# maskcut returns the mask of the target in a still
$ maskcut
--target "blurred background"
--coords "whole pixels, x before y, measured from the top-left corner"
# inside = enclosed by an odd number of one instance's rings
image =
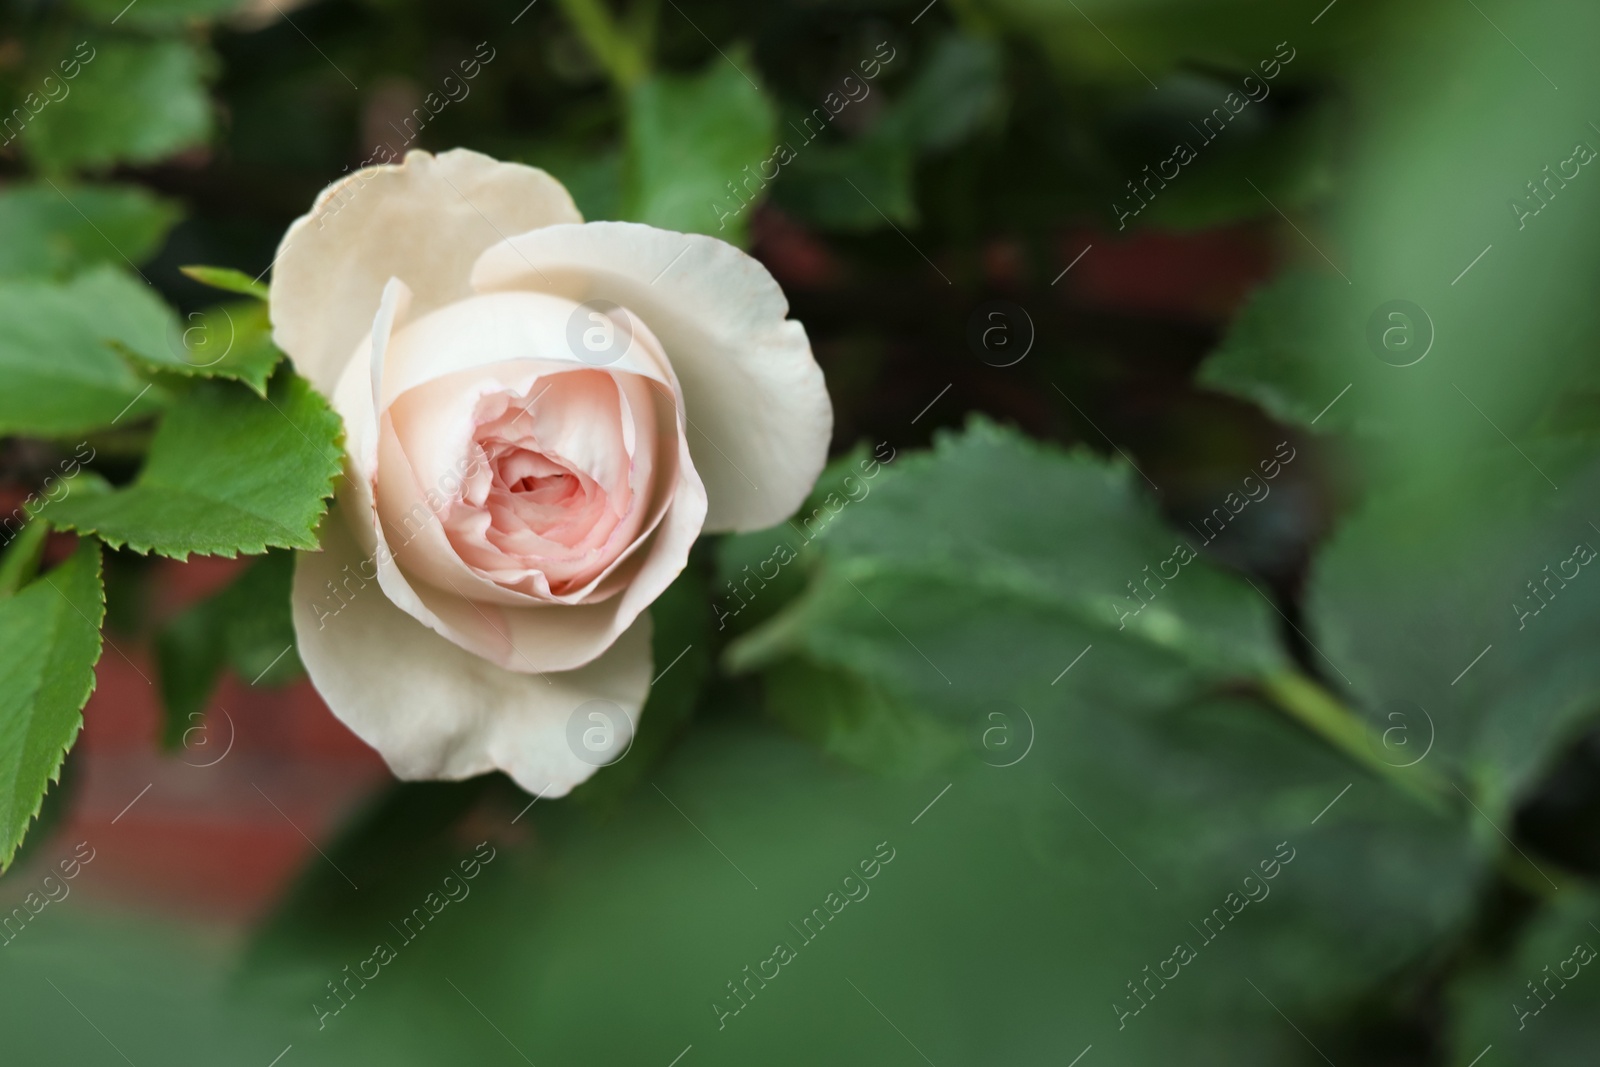
[[[106,554],[107,639],[79,741],[0,889],[0,1000],[9,1064],[589,1063],[1230,1064],[1592,1065],[1600,1039],[1600,897],[1599,580],[1583,573],[1600,540],[1596,281],[1600,279],[1600,71],[1590,54],[1600,11],[1577,0],[772,0],[467,0],[5,0],[0,28],[0,395],[103,313],[82,281],[104,271],[146,282],[182,316],[220,302],[178,267],[210,263],[264,278],[284,230],[333,179],[408,151],[463,147],[545,168],[567,185],[587,219],[631,219],[738,243],[773,272],[810,335],[835,405],[835,461],[793,525],[707,540],[655,613],[657,683],[632,751],[565,800],[535,804],[505,779],[403,785],[325,709],[298,667],[288,622],[289,552],[239,560]],[[82,440],[113,484],[138,471],[153,413],[84,435],[36,430],[0,396],[4,508],[20,508]],[[799,557],[776,578],[746,584],[782,543]]]

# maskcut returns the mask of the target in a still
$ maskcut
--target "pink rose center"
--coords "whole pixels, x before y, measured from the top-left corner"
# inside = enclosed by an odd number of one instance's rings
[[[648,393],[608,372],[581,370],[541,377],[527,393],[501,389],[479,396],[472,411],[464,480],[459,494],[442,516],[446,537],[464,562],[492,580],[537,595],[565,595],[598,578],[634,540],[640,527],[654,463],[655,418]]]

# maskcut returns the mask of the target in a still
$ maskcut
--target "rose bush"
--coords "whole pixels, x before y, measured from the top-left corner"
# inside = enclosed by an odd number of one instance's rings
[[[789,319],[782,290],[758,262],[717,239],[616,222],[584,223],[566,189],[543,171],[459,150],[360,171],[329,187],[282,239],[269,295],[274,339],[345,420],[346,467],[317,552],[299,556],[293,615],[301,658],[329,707],[404,778],[460,778],[500,768],[538,795],[561,796],[595,770],[568,742],[569,721],[584,702],[600,698],[621,706],[630,732],[646,697],[653,672],[648,607],[683,568],[699,533],[768,527],[794,512],[822,469],[833,420],[829,397],[802,325]]]

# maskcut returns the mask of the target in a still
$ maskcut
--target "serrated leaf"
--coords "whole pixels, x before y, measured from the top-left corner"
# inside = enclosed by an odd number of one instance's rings
[[[1054,693],[1089,702],[1108,698],[1120,705],[1153,706],[1187,698],[1197,684],[1262,677],[1283,666],[1268,601],[1245,582],[1196,557],[1203,539],[1168,531],[1127,468],[1110,466],[1084,451],[1065,453],[979,420],[960,436],[943,435],[931,453],[895,459],[860,502],[842,503],[820,546],[823,563],[806,594],[765,626],[731,645],[727,659],[736,668],[750,668],[796,654],[881,681],[942,708],[1035,688],[1041,668],[1029,653],[1040,641],[1059,651],[1062,667],[1092,644],[1095,655],[1060,681]]]
[[[177,205],[132,185],[50,185],[43,182],[10,185],[0,191],[0,232],[6,235],[0,246],[0,278],[25,277],[60,279],[100,264],[123,266],[125,262],[142,263],[157,250],[181,214]]]
[[[39,808],[50,783],[58,778],[64,757],[82,725],[81,711],[94,686],[93,668],[101,649],[100,624],[104,610],[99,543],[85,537],[69,561],[33,581],[14,596],[0,600],[0,868],[8,865]]]
[[[150,163],[203,143],[211,131],[211,104],[204,86],[210,58],[196,46],[178,39],[146,40],[110,38],[90,42],[76,79],[63,82],[70,92],[58,102],[41,108],[18,139],[25,153],[46,172],[78,168],[106,168],[118,163]]]
[[[218,378],[242,381],[260,396],[265,396],[267,383],[284,355],[272,341],[268,309],[264,303],[249,301],[222,305],[187,315],[158,348],[147,345],[137,349],[125,345],[118,348],[141,369],[200,378]]]
[[[256,397],[238,384],[201,381],[168,409],[153,439],[145,466],[131,487],[98,497],[65,500],[51,511],[52,524],[95,534],[111,545],[183,559],[192,554],[214,555],[261,554],[268,548],[315,548],[315,531],[341,467],[340,419],[306,381],[285,369],[275,376],[265,398]]]
[[[627,156],[623,218],[683,232],[706,233],[731,241],[740,241],[750,218],[728,186],[745,181],[774,150],[776,116],[768,96],[730,64],[718,57],[696,76],[653,75],[630,91],[627,109]],[[746,198],[758,196],[759,176],[743,194]]]
[[[6,386],[0,393],[0,432],[58,436],[81,433],[119,424],[129,425],[157,410],[164,393],[139,377],[112,347],[113,343],[146,351],[161,351],[176,331],[176,318],[150,287],[109,266],[101,266],[65,284],[36,281],[0,281],[0,375]]]
[[[241,295],[250,296],[263,301],[267,301],[269,292],[268,286],[233,268],[198,265],[183,266],[179,270],[188,277],[208,286]]]

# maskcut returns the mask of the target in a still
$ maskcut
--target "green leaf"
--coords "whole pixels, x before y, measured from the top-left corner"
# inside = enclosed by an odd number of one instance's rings
[[[1263,290],[1205,372],[1205,379],[1256,399],[1279,417],[1352,432],[1348,450],[1363,460],[1367,495],[1313,565],[1304,627],[1328,682],[1379,727],[1416,741],[1393,760],[1410,760],[1436,737],[1429,764],[1465,776],[1483,814],[1498,827],[1563,744],[1600,711],[1600,676],[1584,637],[1600,619],[1600,588],[1574,549],[1600,543],[1585,503],[1600,483],[1593,437],[1562,432],[1554,414],[1565,399],[1595,391],[1600,325],[1593,284],[1600,267],[1600,201],[1581,191],[1597,172],[1575,145],[1600,146],[1582,101],[1600,90],[1600,69],[1586,60],[1579,38],[1600,32],[1600,10],[1588,8],[1561,23],[1544,21],[1545,4],[1519,8],[1501,27],[1526,54],[1482,34],[1483,12],[1446,7],[1393,9],[1354,98],[1371,103],[1342,153],[1350,170],[1349,194],[1326,219],[1298,217],[1282,238],[1309,267]],[[1498,147],[1465,171],[1447,166],[1487,141]],[[1527,204],[1529,182],[1550,181],[1536,215]],[[1540,71],[1562,71],[1557,92]]]
[[[1480,808],[1500,820],[1579,728],[1600,715],[1600,670],[1587,637],[1600,623],[1600,580],[1594,560],[1600,541],[1588,503],[1600,489],[1600,459],[1581,447],[1529,447],[1527,459],[1502,445],[1460,454],[1463,475],[1455,481],[1391,486],[1377,493],[1349,519],[1316,561],[1307,596],[1308,634],[1325,656],[1333,688],[1359,707],[1379,731],[1395,727],[1392,763],[1409,762],[1431,744],[1433,764],[1460,769],[1478,786]],[[1559,492],[1544,480],[1530,460],[1557,481]]]
[[[198,265],[179,267],[183,274],[203,284],[240,295],[250,296],[262,301],[268,301],[269,289],[267,285],[233,268]]]
[[[1347,386],[1353,389],[1358,376],[1365,378],[1362,385],[1371,385],[1381,369],[1355,325],[1359,304],[1339,281],[1305,270],[1289,270],[1252,295],[1225,339],[1202,366],[1198,379],[1204,384],[1255,402],[1279,420],[1329,431],[1354,427],[1364,405],[1339,403]]]
[[[168,748],[177,746],[204,714],[225,665],[250,684],[282,685],[304,673],[295,651],[290,602],[294,562],[292,553],[274,551],[253,562],[222,591],[182,612],[159,632],[155,641],[159,685],[167,716],[163,739]]]
[[[893,104],[881,121],[921,150],[936,153],[949,151],[984,128],[995,125],[1003,115],[1006,102],[1002,51],[997,40],[951,33],[939,38],[929,55],[921,62],[909,87]]]
[[[50,513],[53,524],[95,534],[111,545],[183,559],[192,554],[262,554],[268,547],[314,549],[316,528],[341,468],[340,421],[320,396],[300,377],[284,370],[274,377],[266,398],[256,397],[238,385],[200,381],[167,411],[152,442],[146,465],[132,486],[100,497],[64,500]]]
[[[1464,1066],[1491,1046],[1495,1049],[1481,1059],[1479,1067],[1507,1067],[1514,1064],[1537,1064],[1541,1067],[1584,1067],[1593,1062],[1593,1050],[1600,1037],[1600,986],[1595,973],[1600,957],[1600,901],[1591,887],[1560,897],[1551,910],[1536,917],[1513,951],[1462,976],[1449,991],[1452,1025],[1451,1044],[1456,1053],[1455,1064]]]
[[[10,185],[0,191],[0,233],[7,235],[0,247],[0,277],[62,278],[100,264],[142,263],[154,254],[180,216],[178,205],[132,185],[61,185],[58,189],[42,182]]]
[[[1092,645],[1094,650],[1051,689],[1056,699],[1149,708],[1189,698],[1197,685],[1262,677],[1282,667],[1270,603],[1243,581],[1196,557],[1202,538],[1167,531],[1129,469],[1109,466],[1084,451],[1064,453],[978,419],[962,436],[942,436],[932,453],[895,459],[860,502],[841,501],[820,546],[824,562],[807,593],[770,623],[733,643],[727,656],[734,668],[751,668],[794,654],[878,681],[934,707],[954,708],[1038,688],[1038,646],[1048,647],[1061,670]]]
[[[58,779],[65,754],[82,726],[81,711],[94,686],[93,667],[101,652],[100,622],[104,612],[98,542],[85,538],[69,561],[31,582],[17,594],[0,601],[0,788],[0,869],[9,864],[32,819],[37,815],[49,783]]]
[[[1160,93],[1151,94],[1135,116],[1119,123],[1118,131],[1129,144],[1118,155],[1115,171],[1144,190],[1143,182],[1155,177],[1145,195],[1152,197],[1147,205],[1124,185],[1110,190],[1114,199],[1104,217],[1107,223],[1131,211],[1139,226],[1192,229],[1217,227],[1244,220],[1276,216],[1273,206],[1289,213],[1326,198],[1337,187],[1335,162],[1341,113],[1329,104],[1293,107],[1272,96],[1272,87],[1256,78],[1250,84],[1269,95],[1247,103],[1237,115],[1223,103],[1231,94],[1236,101],[1249,99],[1239,92],[1243,75],[1200,76],[1184,72],[1167,78]],[[1199,131],[1192,124],[1217,110],[1229,118],[1226,126]]]
[[[0,375],[6,386],[0,393],[0,433],[64,436],[137,421],[155,411],[164,395],[138,376],[110,346],[111,342],[145,351],[161,351],[177,330],[175,317],[149,286],[107,266],[98,267],[66,284],[31,281],[0,281]]]
[[[232,303],[189,314],[179,328],[172,329],[161,347],[152,347],[147,343],[142,347],[118,346],[141,369],[199,378],[220,378],[244,382],[261,397],[266,395],[267,383],[284,354],[273,344],[268,309],[264,303],[252,301]]]
[[[904,776],[918,776],[946,762],[965,749],[959,732],[919,712],[874,682],[841,671],[824,669],[798,658],[778,663],[764,673],[765,707],[770,716],[832,755],[863,769]],[[1008,728],[996,721],[1001,730]]]
[[[173,39],[151,41],[112,38],[89,43],[76,79],[63,82],[70,94],[41,108],[20,137],[22,148],[37,165],[49,172],[83,168],[104,169],[119,163],[151,163],[207,141],[213,120],[205,83],[210,64],[208,55],[187,42]]]
[[[882,123],[860,138],[840,144],[809,144],[798,137],[787,142],[795,153],[794,161],[782,170],[776,184],[775,199],[785,209],[814,224],[833,230],[866,232],[882,228],[890,222],[914,226],[918,218],[915,197],[915,146],[898,131]]]
[[[747,57],[736,51],[731,60],[715,59],[698,76],[653,75],[636,86],[628,96],[624,218],[668,229],[708,234],[732,241],[742,240],[749,216],[729,186],[739,188],[746,200],[758,196],[765,183],[759,174],[760,164],[775,152],[775,110],[764,92],[734,66],[754,70]]]
[[[37,518],[37,510],[30,513],[32,505],[27,502],[7,516],[0,528],[5,536],[0,545],[5,550],[0,559],[0,599],[12,596],[36,574],[48,539],[49,528],[47,523]],[[24,524],[18,531],[12,527],[20,511]]]
[[[665,1061],[691,1043],[700,1064],[920,1063],[907,1038],[933,1062],[1031,1063],[1069,1060],[1089,1045],[1129,1063],[1160,1063],[1178,1052],[1196,1065],[1321,1063],[1279,1008],[1325,1047],[1335,1005],[1366,989],[1375,975],[1402,976],[1469,910],[1477,859],[1461,828],[1405,805],[1286,723],[1247,705],[1193,707],[1154,723],[1084,710],[1041,730],[1032,754],[1010,768],[982,765],[972,756],[947,774],[908,782],[868,778],[745,722],[736,703],[679,748],[644,788],[602,815],[573,805],[537,803],[522,816],[536,845],[497,835],[462,907],[451,904],[411,942],[390,928],[519,810],[513,800],[461,808],[464,786],[407,787],[382,824],[368,824],[316,863],[258,945],[252,987],[299,1013],[332,1063],[361,1054],[412,1063],[446,1047],[466,1061],[503,1055],[507,1041],[539,1060],[632,1063],[666,1047]],[[400,957],[341,1009],[325,978],[370,956],[383,941]],[[1186,941],[1198,954],[1144,1008],[1129,989]],[[448,977],[500,1030],[485,1027],[475,1011],[423,1014]],[[769,976],[737,999],[732,991],[760,966]],[[672,959],[671,968],[616,966],[623,959]],[[796,957],[773,972],[774,944],[787,943]],[[629,1026],[609,1025],[617,1002],[631,1005]]]

